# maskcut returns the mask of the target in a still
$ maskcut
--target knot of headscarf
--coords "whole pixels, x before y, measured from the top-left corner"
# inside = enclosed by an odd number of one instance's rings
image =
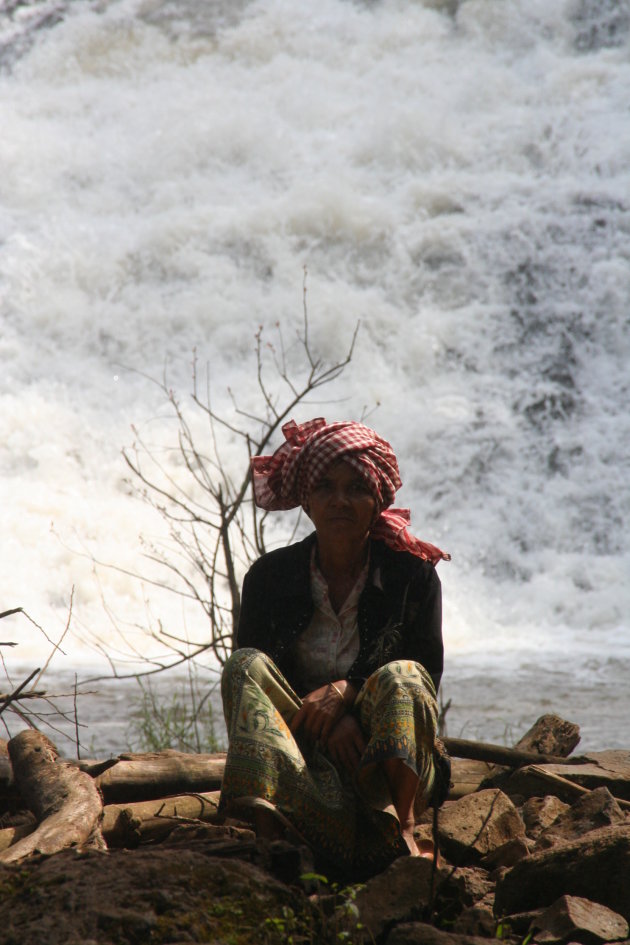
[[[281,427],[286,440],[272,455],[253,457],[251,461],[254,497],[257,506],[268,511],[290,509],[306,505],[311,492],[331,464],[342,459],[365,479],[376,501],[378,516],[370,531],[371,537],[383,540],[393,550],[404,550],[435,564],[442,559],[450,561],[450,556],[435,546],[422,541],[409,533],[407,527],[410,521],[409,509],[390,508],[401,482],[396,456],[389,443],[368,427],[353,421],[339,421],[328,424],[322,417],[300,424],[290,421]]]

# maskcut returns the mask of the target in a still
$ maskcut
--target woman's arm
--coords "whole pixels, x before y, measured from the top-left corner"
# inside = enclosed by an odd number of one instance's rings
[[[422,582],[423,587],[410,587],[409,622],[405,621],[405,631],[411,650],[417,654],[411,657],[421,663],[431,676],[437,693],[439,688],[443,670],[442,603],[441,582],[433,567],[427,580]]]
[[[254,647],[264,650],[266,615],[267,611],[265,589],[266,584],[259,559],[246,574],[242,586],[241,603],[239,619],[235,635],[234,650],[245,647]]]

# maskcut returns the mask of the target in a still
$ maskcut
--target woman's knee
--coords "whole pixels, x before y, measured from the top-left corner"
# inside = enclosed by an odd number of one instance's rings
[[[415,689],[419,688],[425,689],[430,697],[436,699],[436,694],[432,679],[426,669],[418,662],[407,660],[396,660],[385,664],[370,675],[366,684],[368,688],[378,689],[383,687],[392,688],[404,688],[408,686]]]
[[[221,681],[221,687],[224,694],[232,689],[235,683],[239,683],[243,676],[258,661],[268,661],[268,657],[261,651],[254,648],[242,648],[233,652],[224,665]]]

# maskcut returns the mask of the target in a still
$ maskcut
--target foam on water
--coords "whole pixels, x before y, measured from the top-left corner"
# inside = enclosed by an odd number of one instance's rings
[[[131,442],[131,423],[160,445],[174,436],[161,393],[144,375],[160,378],[168,360],[168,381],[186,397],[192,348],[212,363],[213,391],[221,404],[227,384],[254,403],[252,347],[258,324],[280,321],[287,339],[301,326],[302,268],[307,265],[313,343],[331,360],[348,346],[357,318],[362,324],[352,368],[331,396],[344,402],[303,408],[298,414],[357,415],[379,403],[370,420],[397,449],[405,483],[399,499],[412,508],[416,532],[452,551],[453,563],[440,566],[445,598],[446,695],[487,719],[515,694],[507,686],[486,706],[475,691],[536,665],[524,686],[536,713],[538,680],[561,661],[583,689],[592,678],[620,688],[628,664],[630,461],[629,379],[630,4],[591,0],[550,4],[541,0],[352,3],[344,0],[214,3],[137,0],[81,3],[0,4],[0,298],[2,378],[0,425],[3,525],[2,608],[21,604],[54,636],[65,626],[73,586],[73,627],[114,634],[102,601],[132,622],[143,623],[148,611],[199,636],[204,616],[152,598],[124,571],[99,570],[96,582],[89,555],[129,570],[142,566],[138,535],[159,532],[160,524],[130,494],[120,448]],[[13,623],[25,663],[48,649],[38,633]],[[589,659],[617,652],[621,663],[589,677]],[[65,642],[72,664],[94,659],[76,638]],[[465,689],[465,666],[474,665],[484,685]],[[620,729],[614,691],[603,724]]]

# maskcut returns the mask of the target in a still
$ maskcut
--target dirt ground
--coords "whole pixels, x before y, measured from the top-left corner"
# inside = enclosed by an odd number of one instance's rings
[[[308,923],[309,900],[297,890],[292,890],[250,862],[212,856],[213,845],[201,836],[179,837],[153,847],[79,854],[69,849],[50,857],[37,857],[14,866],[0,867],[0,942],[5,945],[172,945],[187,942],[212,942],[224,945],[242,945],[256,941],[264,945],[287,940],[284,931],[288,920],[300,923],[301,910],[305,910],[304,922]]]

